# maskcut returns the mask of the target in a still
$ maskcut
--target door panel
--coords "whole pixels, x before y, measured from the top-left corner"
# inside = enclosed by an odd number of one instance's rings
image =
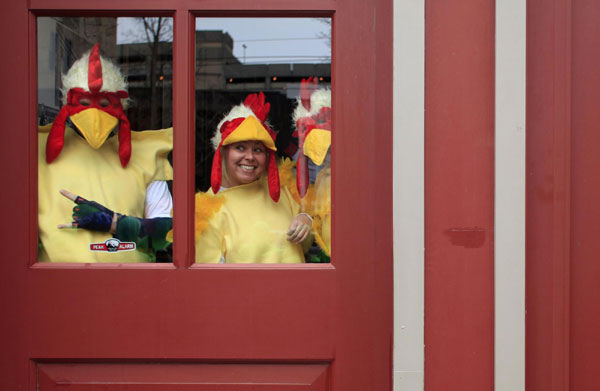
[[[2,162],[6,168],[3,181],[22,185],[16,190],[3,192],[3,215],[8,223],[1,231],[11,243],[0,256],[0,272],[5,280],[0,286],[3,355],[0,369],[4,389],[36,390],[39,376],[39,389],[111,388],[120,374],[154,376],[158,383],[188,376],[199,384],[208,381],[224,389],[282,389],[391,390],[392,314],[391,131],[391,1],[257,1],[184,1],[168,2],[125,1],[93,2],[36,0],[3,3],[2,10],[3,48],[10,56],[1,64],[3,115],[12,122],[3,129]],[[194,136],[193,47],[191,38],[196,14],[218,10],[218,14],[265,14],[294,17],[310,15],[333,17],[332,81],[334,122],[332,168],[333,256],[332,265],[214,266],[193,264]],[[149,9],[174,17],[173,82],[175,241],[173,264],[154,265],[36,264],[37,213],[36,114],[36,17],[42,15],[98,16],[139,15]],[[220,374],[239,372],[238,385],[218,383]],[[107,384],[64,384],[64,379],[93,379]],[[143,389],[151,385],[122,385],[126,389]]]
[[[278,391],[324,391],[328,389],[328,376],[329,366],[325,364],[308,364],[304,365],[282,364],[181,364],[153,364],[112,363],[108,364],[37,364],[37,376],[40,391],[58,390],[87,391],[103,390],[128,391],[141,390],[206,391],[214,390],[221,391],[250,391],[255,390]]]
[[[269,271],[267,276],[256,276],[260,270],[235,268],[218,270],[194,269],[182,273],[173,268],[169,270],[136,269],[120,270],[90,270],[85,268],[72,270],[34,268],[31,272],[24,299],[28,302],[33,322],[22,325],[21,332],[29,337],[32,357],[41,359],[76,358],[97,359],[120,358],[151,359],[157,357],[179,359],[271,359],[300,360],[315,359],[324,360],[333,358],[335,331],[331,314],[335,309],[333,301],[335,284],[333,268],[302,268],[303,264],[295,269]],[[113,297],[110,292],[120,291],[119,297]]]

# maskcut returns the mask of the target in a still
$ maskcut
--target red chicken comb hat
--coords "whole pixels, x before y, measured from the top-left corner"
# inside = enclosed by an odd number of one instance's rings
[[[118,68],[100,55],[99,43],[96,43],[89,53],[77,60],[63,77],[63,105],[56,117],[51,128],[46,145],[46,162],[50,163],[58,157],[64,145],[64,139],[65,123],[68,117],[75,115],[91,108],[108,114],[119,122],[119,157],[123,168],[128,164],[131,154],[131,144],[130,123],[124,112],[124,108],[128,95],[126,83]],[[100,146],[104,139],[99,142]]]
[[[261,141],[267,149],[268,161],[267,169],[269,193],[274,202],[278,202],[280,195],[280,189],[279,174],[276,162],[275,133],[265,122],[270,110],[270,104],[266,102],[264,94],[259,92],[247,96],[243,103],[234,107],[218,125],[216,134],[212,141],[216,149],[212,164],[211,177],[211,187],[215,195],[219,191],[222,181],[222,157],[221,150],[224,146],[241,141],[254,140]]]

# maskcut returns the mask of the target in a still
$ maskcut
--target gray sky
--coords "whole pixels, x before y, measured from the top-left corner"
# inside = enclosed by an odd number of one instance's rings
[[[240,61],[248,63],[306,63],[330,62],[331,54],[330,42],[331,32],[331,26],[320,19],[312,18],[196,18],[196,30],[221,30],[228,33],[234,39],[234,54]],[[118,18],[118,43],[132,42],[127,33],[135,25],[130,18]]]

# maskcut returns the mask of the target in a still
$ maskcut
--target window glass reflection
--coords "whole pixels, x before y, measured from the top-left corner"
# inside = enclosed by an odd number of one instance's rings
[[[38,180],[39,262],[135,262],[170,261],[170,232],[172,225],[171,169],[172,129],[171,81],[172,77],[172,18],[93,18],[39,17],[38,22]]]
[[[331,18],[198,18],[196,24],[196,187],[196,261],[215,263],[283,263],[328,262],[331,254],[330,235],[330,198],[331,92]]]

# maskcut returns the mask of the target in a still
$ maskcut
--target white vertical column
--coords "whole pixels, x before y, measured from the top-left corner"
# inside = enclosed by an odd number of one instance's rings
[[[526,0],[503,0],[496,2],[496,34],[495,127],[495,391],[525,391],[525,386],[525,172],[526,68]]]
[[[418,391],[424,389],[424,111],[425,23],[424,16],[425,0],[394,1],[394,46],[393,141],[394,245],[394,391]]]

